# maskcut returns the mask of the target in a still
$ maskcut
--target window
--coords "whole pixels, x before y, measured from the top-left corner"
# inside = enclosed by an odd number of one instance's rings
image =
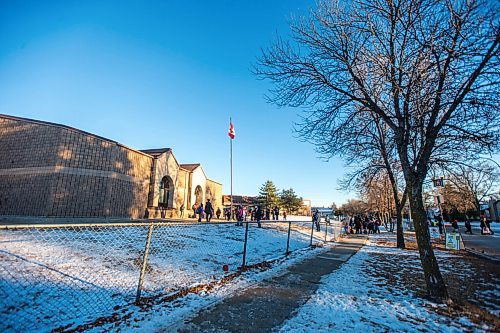
[[[168,176],[165,176],[160,183],[158,205],[159,207],[170,208],[172,207],[173,189],[173,184],[171,180]]]

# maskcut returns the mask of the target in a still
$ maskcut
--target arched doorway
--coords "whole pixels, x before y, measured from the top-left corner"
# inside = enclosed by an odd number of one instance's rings
[[[164,177],[163,177],[160,183],[159,194],[158,206],[160,207],[167,208],[172,208],[173,200],[173,193],[174,189],[173,182],[170,177],[166,176]]]
[[[195,202],[196,206],[203,202],[203,192],[201,186],[198,185],[195,189],[195,193],[194,191],[195,197]]]

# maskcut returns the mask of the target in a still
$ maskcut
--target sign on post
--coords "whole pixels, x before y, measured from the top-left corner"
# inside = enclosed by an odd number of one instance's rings
[[[447,233],[446,236],[446,240],[445,245],[446,243],[446,249],[459,250],[460,250],[461,236],[460,234],[454,233]]]
[[[436,178],[432,179],[434,187],[444,187],[444,179],[442,178]]]
[[[440,239],[440,237],[439,228],[437,227],[429,227],[429,230],[431,239]]]

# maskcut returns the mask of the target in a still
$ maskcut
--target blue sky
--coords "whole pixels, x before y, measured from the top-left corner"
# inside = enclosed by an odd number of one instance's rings
[[[0,113],[65,124],[114,140],[136,149],[171,147],[180,163],[201,162],[209,177],[223,183],[225,193],[229,193],[230,183],[228,123],[232,116],[237,138],[233,141],[234,171],[234,194],[254,195],[268,178],[281,189],[292,187],[298,195],[312,200],[314,205],[329,205],[334,201],[338,204],[347,201],[347,194],[338,191],[337,179],[344,173],[340,160],[325,162],[318,159],[312,146],[297,139],[292,131],[293,122],[298,120],[299,109],[280,109],[265,102],[264,95],[269,87],[269,82],[257,80],[249,71],[261,49],[270,44],[276,32],[288,33],[287,22],[293,15],[305,14],[314,1],[298,0],[266,1],[51,1],[4,1],[0,1]]]

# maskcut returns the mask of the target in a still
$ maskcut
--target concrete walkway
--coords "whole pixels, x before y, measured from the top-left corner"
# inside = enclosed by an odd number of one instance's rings
[[[336,270],[363,246],[367,237],[359,235],[345,239],[334,247],[316,256],[302,261],[289,267],[284,274],[265,280],[250,288],[246,289],[199,313],[187,322],[176,325],[177,332],[181,333],[194,332],[271,332],[273,328],[278,327],[286,320],[292,317],[293,312],[303,305],[318,288],[322,277]],[[173,331],[171,327],[162,331]]]

